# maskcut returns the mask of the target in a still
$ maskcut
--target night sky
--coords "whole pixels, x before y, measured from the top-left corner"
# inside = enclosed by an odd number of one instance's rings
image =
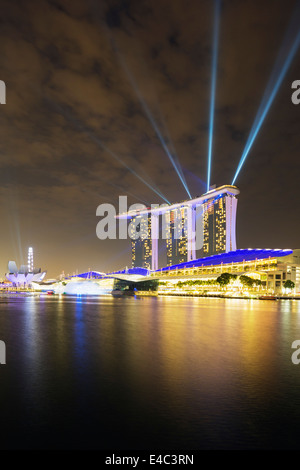
[[[0,211],[1,219],[0,252],[0,277],[5,275],[8,259],[26,262],[28,246],[33,246],[36,266],[48,270],[48,277],[92,269],[106,272],[131,265],[130,240],[100,241],[96,236],[96,209],[99,204],[109,202],[118,205],[118,195],[128,195],[129,204],[144,201],[149,204],[165,202],[130,172],[129,167],[157,188],[172,202],[184,200],[187,195],[150,122],[141,101],[142,96],[162,134],[176,152],[192,195],[196,196],[206,192],[209,108],[210,102],[214,2],[210,0],[94,0],[31,0],[14,2],[1,0],[0,37],[1,60],[0,79],[5,81],[7,89],[6,105],[0,105]],[[296,2],[288,0],[224,0],[222,4],[219,43],[211,184],[222,185],[231,183]],[[237,248],[300,248],[299,185],[300,107],[291,103],[291,83],[300,78],[300,50],[298,50],[236,182],[240,190],[237,220]]]

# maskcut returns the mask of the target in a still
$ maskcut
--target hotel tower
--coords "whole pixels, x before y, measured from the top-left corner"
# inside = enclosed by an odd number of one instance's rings
[[[130,216],[135,225],[137,232],[141,230],[141,237],[132,240],[132,267],[142,267],[152,270],[158,269],[158,255],[159,221],[160,216],[165,217],[167,231],[162,230],[165,234],[164,238],[167,261],[167,266],[173,266],[180,263],[236,250],[236,221],[238,188],[231,185],[224,185],[211,190],[197,198],[165,206],[142,210],[136,215]],[[128,217],[128,213],[119,215],[119,217]],[[201,244],[198,243],[201,238]]]

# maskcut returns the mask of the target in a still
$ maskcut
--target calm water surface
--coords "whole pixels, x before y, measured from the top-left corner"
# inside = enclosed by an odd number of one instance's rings
[[[41,297],[0,298],[0,339],[7,343],[7,364],[0,366],[1,448],[122,449],[218,449],[300,448],[300,365],[294,365],[291,360],[291,343],[300,337],[300,301],[269,301],[226,299],[175,298],[83,298],[45,296]]]

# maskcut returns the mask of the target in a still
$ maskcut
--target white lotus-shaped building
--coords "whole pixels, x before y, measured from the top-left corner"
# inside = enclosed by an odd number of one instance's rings
[[[6,273],[6,278],[16,287],[26,287],[33,282],[39,282],[43,280],[46,274],[46,271],[41,272],[41,268],[35,268],[30,272],[27,265],[21,265],[19,271],[15,262],[16,261],[8,261],[8,273]]]

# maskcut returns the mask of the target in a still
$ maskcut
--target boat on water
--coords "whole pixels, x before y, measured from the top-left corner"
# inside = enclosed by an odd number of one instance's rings
[[[259,300],[277,300],[277,297],[273,295],[263,295],[259,297]]]

